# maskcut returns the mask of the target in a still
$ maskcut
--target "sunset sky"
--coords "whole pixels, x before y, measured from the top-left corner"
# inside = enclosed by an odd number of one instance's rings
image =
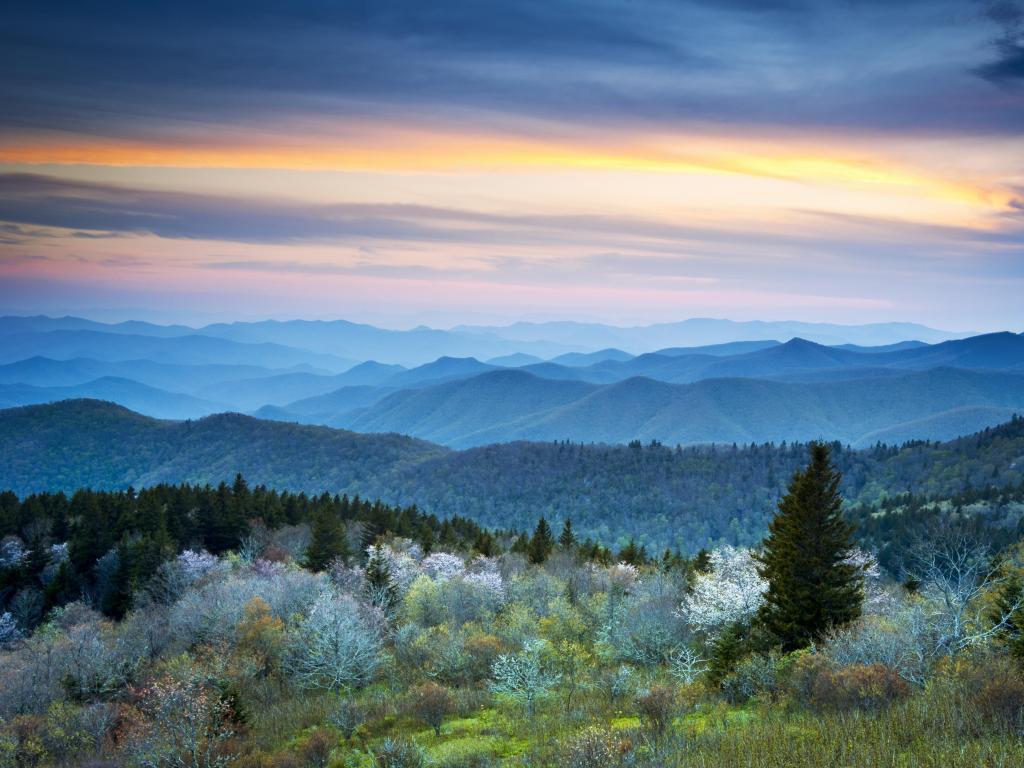
[[[1024,329],[1024,4],[1002,0],[707,1],[665,0],[422,0],[243,2],[40,2],[9,4],[0,33],[0,311],[185,321],[231,318],[343,317],[394,326],[570,318],[626,324],[703,316],[855,322],[912,320],[954,330]]]

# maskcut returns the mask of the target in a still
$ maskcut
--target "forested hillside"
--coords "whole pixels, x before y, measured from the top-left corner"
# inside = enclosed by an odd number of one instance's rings
[[[782,487],[806,455],[806,447],[798,443],[678,448],[658,444],[584,445],[562,442],[501,444],[457,452],[399,435],[362,435],[340,430],[263,421],[238,415],[222,415],[191,422],[160,422],[107,403],[79,401],[0,411],[0,429],[6,438],[0,448],[0,487],[19,492],[141,487],[163,482],[229,483],[238,472],[255,484],[295,491],[359,494],[403,505],[416,504],[435,515],[462,515],[487,526],[527,528],[542,514],[557,520],[571,518],[581,533],[620,547],[631,535],[657,549],[668,545],[688,552],[722,543],[748,545],[760,540]],[[907,493],[937,499],[971,488],[1018,486],[1024,479],[1024,420],[1017,419],[966,438],[942,444],[921,442],[856,450],[835,446],[835,460],[844,474],[843,493],[851,503],[877,504],[890,495]]]

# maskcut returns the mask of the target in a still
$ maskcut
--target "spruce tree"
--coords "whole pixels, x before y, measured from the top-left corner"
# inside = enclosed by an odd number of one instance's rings
[[[310,542],[306,552],[305,564],[310,570],[321,571],[328,567],[334,560],[339,558],[343,559],[351,555],[344,525],[338,516],[328,506],[322,506],[318,511],[313,521]]]
[[[529,561],[534,564],[540,564],[546,561],[554,548],[555,542],[551,529],[545,518],[542,516],[539,521],[532,537],[529,542],[527,554]]]
[[[559,545],[565,550],[570,550],[574,548],[577,542],[575,534],[572,528],[572,524],[570,519],[566,519],[561,533],[559,537]]]
[[[765,600],[758,616],[759,624],[787,651],[803,648],[832,628],[846,624],[859,616],[863,597],[863,575],[858,567],[846,562],[851,550],[853,527],[841,517],[840,474],[832,465],[828,447],[821,443],[811,443],[811,464],[795,473],[787,492],[779,504],[779,512],[769,526],[769,534],[758,557],[760,574],[768,583]]]
[[[398,589],[393,579],[387,557],[380,542],[372,547],[367,563],[364,574],[368,595],[371,601],[387,611],[393,608],[398,600]]]

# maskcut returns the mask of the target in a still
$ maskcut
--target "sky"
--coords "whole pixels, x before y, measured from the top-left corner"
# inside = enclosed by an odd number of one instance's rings
[[[952,330],[1024,329],[1024,3],[1011,0],[715,0],[477,0],[217,1],[39,0],[6,8],[0,42],[0,311],[192,322],[237,318],[347,318],[396,327],[572,318],[630,325],[702,316],[842,322],[914,321]]]

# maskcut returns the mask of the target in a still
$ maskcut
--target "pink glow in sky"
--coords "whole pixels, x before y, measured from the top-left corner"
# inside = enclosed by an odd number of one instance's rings
[[[186,321],[216,317],[342,317],[394,325],[569,317],[627,323],[672,320],[696,315],[851,322],[912,320],[948,328],[982,330],[1024,325],[1024,76],[1017,58],[1024,16],[1014,3],[680,3],[580,4],[566,0],[543,7],[514,1],[486,13],[462,4],[404,5],[385,17],[354,9],[256,3],[259,23],[237,26],[231,4],[132,6],[104,21],[73,7],[55,22],[26,7],[8,22],[20,33],[0,53],[11,76],[0,90],[0,308],[4,311],[148,316]]]

